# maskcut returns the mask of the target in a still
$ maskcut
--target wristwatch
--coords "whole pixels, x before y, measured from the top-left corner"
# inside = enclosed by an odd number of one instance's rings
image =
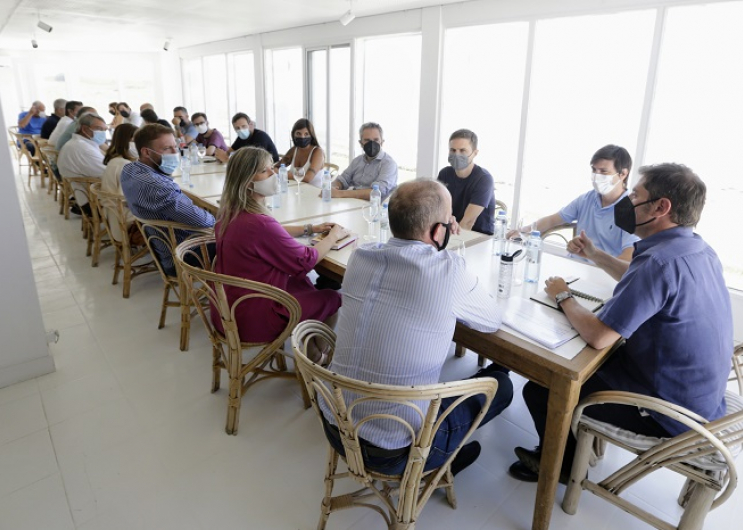
[[[573,298],[573,294],[568,290],[569,291],[564,291],[557,294],[555,298],[555,301],[558,307],[560,307],[561,303],[570,298]]]
[[[310,223],[304,225],[304,236],[307,237],[311,236],[314,232],[313,227],[314,226]]]

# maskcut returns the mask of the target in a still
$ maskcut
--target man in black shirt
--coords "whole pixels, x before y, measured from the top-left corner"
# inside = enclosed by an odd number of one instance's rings
[[[67,102],[66,100],[61,98],[54,101],[54,112],[46,120],[42,126],[40,134],[40,138],[48,140],[60,119],[65,115],[65,106]]]
[[[254,124],[246,114],[239,112],[232,119],[233,127],[238,137],[227,151],[218,149],[214,152],[217,159],[224,163],[228,161],[230,153],[247,146],[259,147],[264,149],[272,155],[274,162],[278,162],[279,156],[274,143],[268,134],[261,130],[255,129]]]

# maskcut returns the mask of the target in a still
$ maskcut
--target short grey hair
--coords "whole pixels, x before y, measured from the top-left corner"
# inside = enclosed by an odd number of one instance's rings
[[[364,130],[369,129],[377,129],[379,132],[381,138],[384,139],[383,131],[382,127],[378,123],[372,122],[367,122],[362,125],[361,126],[359,130],[359,138],[361,138]]]
[[[392,194],[389,201],[389,220],[390,228],[394,237],[409,240],[422,240],[425,235],[436,223],[447,221],[451,212],[445,212],[445,200],[442,192],[449,193],[447,189],[436,180],[423,178],[422,178],[400,184]]]
[[[75,133],[76,132],[79,133],[83,126],[91,127],[96,120],[99,120],[105,124],[105,120],[98,115],[93,113],[88,113],[79,118]]]
[[[56,99],[53,103],[53,106],[55,110],[65,110],[65,107],[68,101],[62,98],[58,98],[60,99]]]

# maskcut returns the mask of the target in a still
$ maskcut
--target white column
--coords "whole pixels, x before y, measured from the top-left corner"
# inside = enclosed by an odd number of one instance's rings
[[[438,174],[438,137],[440,117],[439,106],[441,87],[441,63],[443,40],[442,11],[440,7],[422,8],[422,44],[418,142],[417,163],[417,176],[435,178]]]
[[[3,256],[0,260],[0,276],[2,283],[4,305],[0,321],[0,388],[55,371],[54,363],[48,349],[42,317],[16,188],[15,172],[8,148],[0,148],[0,174],[3,178],[3,190],[0,194],[0,220],[3,227]],[[5,119],[0,104],[0,123],[4,124],[0,133],[0,145],[8,147],[8,137]]]

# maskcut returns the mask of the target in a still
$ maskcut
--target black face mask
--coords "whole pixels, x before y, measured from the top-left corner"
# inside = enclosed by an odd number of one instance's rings
[[[117,115],[116,114],[116,112],[112,110],[109,110],[109,113],[113,116]]]
[[[181,118],[180,121],[180,126],[182,127],[186,127],[187,123],[185,119]]]
[[[120,115],[121,113],[122,117],[127,118],[130,116],[130,112],[126,111],[120,111]]]
[[[375,141],[369,141],[363,145],[363,149],[366,155],[370,158],[376,158],[379,153],[381,149],[381,144]]]
[[[432,240],[438,251],[444,250],[448,244],[451,232],[451,223],[437,223],[432,226],[430,233],[430,236]],[[435,233],[439,225],[445,226],[445,234],[443,243],[439,244],[435,237]]]
[[[309,137],[294,137],[293,140],[294,145],[299,148],[304,148],[310,145],[312,139]]]
[[[655,220],[656,216],[642,223],[638,224],[636,222],[636,216],[635,209],[639,206],[657,201],[659,199],[651,199],[634,205],[628,195],[626,196],[614,206],[614,222],[617,227],[631,234],[634,234],[637,226],[642,226]]]

